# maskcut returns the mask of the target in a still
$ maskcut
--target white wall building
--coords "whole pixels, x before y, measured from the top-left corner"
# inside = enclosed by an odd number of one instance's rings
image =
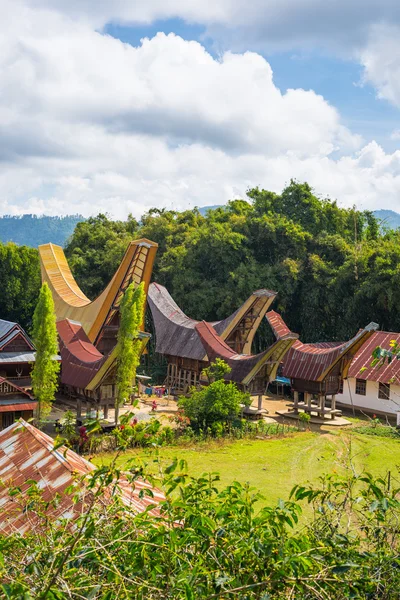
[[[364,410],[370,414],[395,416],[400,410],[400,360],[394,359],[390,364],[386,363],[382,366],[371,367],[373,350],[378,346],[389,350],[391,339],[400,342],[400,333],[376,331],[361,348],[355,356],[349,368],[348,377],[343,383],[343,393],[338,394],[337,402],[346,406]]]
[[[400,384],[383,384],[377,381],[358,378],[349,378],[343,382],[343,393],[337,395],[337,403],[363,410],[369,413],[395,415],[400,409]]]

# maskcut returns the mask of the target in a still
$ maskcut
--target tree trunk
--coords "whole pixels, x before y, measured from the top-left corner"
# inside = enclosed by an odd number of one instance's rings
[[[115,402],[115,424],[117,427],[119,420],[119,404],[117,399]]]

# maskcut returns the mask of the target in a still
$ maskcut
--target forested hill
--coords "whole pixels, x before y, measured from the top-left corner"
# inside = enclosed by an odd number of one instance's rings
[[[20,245],[26,245],[32,247],[37,247],[38,245],[50,242],[63,246],[73,232],[77,223],[85,219],[80,215],[72,215],[61,217],[39,216],[28,214],[20,216],[0,216],[0,241],[5,242],[14,242]]]
[[[346,340],[373,320],[386,331],[400,331],[400,230],[381,228],[380,221],[371,212],[340,208],[335,201],[319,198],[307,184],[292,182],[279,194],[256,188],[248,191],[248,200],[234,200],[203,215],[197,209],[180,212],[154,208],[137,220],[130,216],[126,221],[113,221],[103,214],[78,223],[65,246],[66,256],[81,289],[93,299],[109,282],[131,240],[144,237],[159,243],[152,280],[165,285],[179,306],[191,317],[213,321],[224,318],[238,308],[255,289],[266,288],[279,293],[272,307],[282,314],[288,325],[306,342]],[[38,253],[35,248],[0,243],[0,278],[5,284],[0,295],[0,318],[17,321],[29,328],[40,285],[40,271]],[[254,345],[255,352],[265,349],[271,333],[264,321]],[[32,234],[36,225],[31,220]]]

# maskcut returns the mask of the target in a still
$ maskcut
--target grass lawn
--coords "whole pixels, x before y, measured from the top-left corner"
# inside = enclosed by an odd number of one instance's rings
[[[278,498],[287,498],[293,486],[297,483],[315,482],[320,475],[334,471],[341,472],[350,467],[350,456],[352,456],[352,463],[358,473],[364,469],[376,475],[385,476],[391,469],[393,485],[396,479],[400,483],[399,469],[400,463],[400,444],[398,440],[371,437],[342,430],[332,433],[313,433],[309,432],[297,433],[287,437],[267,440],[242,440],[234,442],[213,442],[195,445],[189,448],[173,447],[159,448],[158,453],[162,465],[167,466],[177,456],[187,461],[189,475],[198,476],[205,472],[218,472],[221,477],[221,486],[229,484],[233,481],[248,482],[262,493],[265,498],[265,504],[275,503]],[[139,450],[132,450],[119,457],[117,462],[122,468],[131,459],[147,462],[150,471],[158,473],[157,451]],[[112,460],[112,455],[104,454],[95,456],[93,462],[97,464],[106,464]]]

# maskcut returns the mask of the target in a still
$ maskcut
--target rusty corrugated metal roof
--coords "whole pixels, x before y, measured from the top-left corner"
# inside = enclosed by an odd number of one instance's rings
[[[48,516],[55,522],[60,519],[73,519],[79,516],[92,496],[87,486],[87,479],[95,469],[94,465],[64,446],[55,449],[53,439],[21,419],[0,433],[0,533],[7,534],[17,532],[23,534],[34,529],[41,522],[35,512],[23,510],[28,499],[26,494],[31,485],[30,481],[35,481],[42,494],[43,501],[49,503],[46,509]],[[158,506],[165,498],[164,493],[142,480],[135,480],[134,487],[125,476],[121,476],[117,486],[106,488],[101,501],[108,504],[116,494],[134,513],[142,512],[149,507],[151,513],[158,516],[160,512]],[[79,497],[78,503],[66,490],[75,484]],[[12,497],[9,493],[9,488],[20,487],[20,493]],[[140,490],[151,489],[153,497],[146,495],[140,498]]]
[[[400,333],[376,331],[360,349],[355,356],[350,366],[348,376],[354,378],[356,378],[384,383],[389,383],[393,381],[397,383],[400,381],[400,360],[394,359],[390,364],[386,362],[382,367],[371,367],[372,359],[372,353],[378,346],[384,349],[390,350],[390,342],[393,340],[400,344]]]
[[[35,401],[30,402],[30,403],[14,401],[13,403],[4,403],[0,398],[0,413],[20,411],[34,411],[37,407],[37,402]]]
[[[359,346],[373,334],[374,330],[378,327],[375,323],[371,323],[364,329],[358,332],[352,339],[347,342],[333,345],[331,343],[305,344],[298,340],[293,345],[293,346],[286,355],[283,362],[283,376],[293,379],[298,379],[310,381],[320,381],[325,375],[331,366],[335,365],[340,357],[346,357],[346,365],[348,366],[352,358],[357,351]],[[266,313],[266,317],[271,326],[278,340],[289,331],[290,331],[279,314],[274,311]]]

